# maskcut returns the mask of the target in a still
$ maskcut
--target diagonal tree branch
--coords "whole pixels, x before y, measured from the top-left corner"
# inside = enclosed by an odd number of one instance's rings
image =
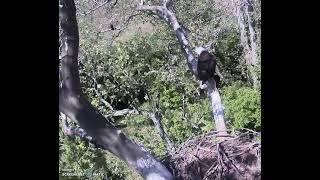
[[[144,111],[139,111],[135,109],[121,109],[123,110],[119,110],[115,111],[105,117],[116,116],[135,115],[141,114],[142,115],[146,117],[151,119],[158,133],[166,145],[167,149],[168,154],[169,153],[173,152],[175,148],[174,147],[172,140],[169,137],[164,130],[163,125],[162,127],[161,116],[157,113],[150,112]]]
[[[83,94],[81,90],[78,65],[79,35],[76,14],[76,8],[73,0],[59,0],[59,11],[60,23],[62,31],[61,75],[62,77],[62,85],[59,89],[59,111],[66,115],[75,122],[99,145],[104,149],[109,151],[127,163],[132,168],[148,180],[155,179],[162,179],[169,180],[173,179],[171,173],[157,160],[141,146],[140,146],[129,139],[120,131],[115,128],[106,118],[93,107]]]
[[[197,59],[195,59],[185,32],[177,19],[174,13],[165,6],[149,6],[141,4],[137,6],[137,10],[147,12],[158,16],[167,22],[167,23],[175,32],[177,38],[188,64],[189,68],[196,77],[198,76],[197,67]],[[212,78],[206,82],[207,91],[212,107],[212,111],[214,118],[214,122],[217,130],[221,136],[225,136],[228,134],[225,122],[224,115],[224,110],[218,90],[217,91],[215,80]],[[166,1],[164,0],[165,5]]]
[[[153,122],[160,136],[166,145],[168,154],[169,153],[174,152],[175,148],[172,141],[169,137],[165,132],[163,128],[160,115],[158,113],[154,113],[146,112],[142,111],[141,113],[146,116],[150,118]]]
[[[198,75],[197,68],[197,60],[195,59],[188,41],[184,30],[180,24],[179,23],[174,13],[169,10],[165,7],[161,6],[155,6],[139,5],[137,8],[138,11],[145,11],[156,15],[165,20],[168,24],[175,32],[180,45],[184,55],[187,60],[188,64],[188,65],[193,74],[197,76]]]

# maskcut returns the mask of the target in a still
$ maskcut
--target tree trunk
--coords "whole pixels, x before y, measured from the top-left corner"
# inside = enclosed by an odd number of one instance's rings
[[[256,37],[256,33],[254,29],[254,23],[255,25],[254,18],[252,18],[253,12],[253,6],[251,0],[246,0],[247,2],[247,4],[245,8],[245,13],[247,17],[249,33],[250,38],[251,54],[251,63],[253,66],[257,66],[257,50]]]
[[[251,47],[250,49],[249,43],[249,39],[246,34],[247,34],[246,27],[246,23],[244,15],[246,10],[247,10],[246,5],[242,6],[243,5],[239,5],[237,11],[237,18],[239,26],[240,32],[240,38],[241,44],[244,49],[244,56],[249,73],[250,78],[254,87],[257,87],[258,81],[258,79],[254,69],[256,67],[257,63],[256,47],[255,40],[253,43],[251,40]],[[253,27],[249,25],[249,31],[251,27],[251,30],[250,35],[252,40],[254,40],[254,36],[255,36],[253,29],[252,30]]]
[[[60,24],[62,31],[61,74],[61,85],[59,89],[59,111],[63,113],[73,120],[77,122],[80,127],[86,131],[88,135],[92,137],[94,142],[99,145],[104,149],[108,150],[123,160],[146,179],[158,179],[169,180],[173,179],[172,175],[166,168],[141,146],[131,141],[120,131],[115,128],[102,114],[97,111],[85,97],[81,90],[78,66],[78,60],[79,38],[78,27],[76,17],[76,8],[73,0],[60,0],[59,9]]]

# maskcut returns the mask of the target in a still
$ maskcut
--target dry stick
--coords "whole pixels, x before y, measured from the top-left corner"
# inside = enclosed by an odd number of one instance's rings
[[[246,128],[242,128],[240,129],[245,130],[251,132],[255,134],[259,134],[260,135],[262,133],[258,132],[257,132],[253,130]]]
[[[190,153],[187,153],[197,160],[197,162],[198,162],[203,165],[207,167],[208,167],[208,165],[202,162],[201,163],[201,159],[195,155],[194,155]]]
[[[216,163],[213,163],[210,168],[209,168],[205,174],[204,178],[202,179],[204,180],[211,174],[215,173],[215,172],[218,168],[219,167],[218,164],[220,163],[214,164]]]
[[[233,161],[229,159],[229,158],[226,154],[222,148],[221,149],[219,145],[219,150],[217,151],[221,151],[219,152],[223,155],[222,156],[226,157],[227,161],[230,162],[230,163],[235,170],[242,176],[243,176],[243,175],[233,162]]]
[[[153,122],[158,133],[162,139],[164,141],[167,148],[168,153],[171,154],[175,151],[175,148],[173,144],[171,139],[169,137],[165,132],[162,125],[160,117],[154,113],[153,113],[142,111],[127,109],[123,109],[121,110],[113,111],[112,113],[105,116],[105,117],[116,116],[132,115],[133,114],[135,115],[140,114],[145,116],[151,119]]]
[[[219,151],[219,144],[218,142],[216,146],[217,148],[218,162],[218,167],[220,164],[221,168],[221,172],[219,173],[218,174],[218,179],[221,179],[221,176],[223,172],[223,166],[224,164],[222,160],[221,159]]]
[[[241,151],[243,152],[236,154],[232,154],[228,156],[230,157],[236,157],[241,155],[249,151],[253,146],[257,145],[258,144],[254,143],[248,147],[244,148],[245,149]]]

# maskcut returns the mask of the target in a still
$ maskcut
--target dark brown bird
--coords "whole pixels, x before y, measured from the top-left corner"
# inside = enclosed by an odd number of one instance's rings
[[[215,73],[216,63],[216,59],[214,55],[210,53],[206,50],[204,48],[200,47],[201,48],[197,48],[196,50],[199,56],[198,59],[198,67],[197,65],[198,75],[199,79],[204,82],[208,81],[208,79],[213,78]]]

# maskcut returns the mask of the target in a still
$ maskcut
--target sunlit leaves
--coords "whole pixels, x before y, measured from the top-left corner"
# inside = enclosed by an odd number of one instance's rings
[[[242,128],[249,128],[254,129],[260,131],[261,125],[261,95],[259,91],[255,89],[248,87],[238,85],[240,84],[236,84],[225,88],[223,92],[223,101],[225,106],[227,118],[231,121],[232,127],[237,128],[235,129]]]

